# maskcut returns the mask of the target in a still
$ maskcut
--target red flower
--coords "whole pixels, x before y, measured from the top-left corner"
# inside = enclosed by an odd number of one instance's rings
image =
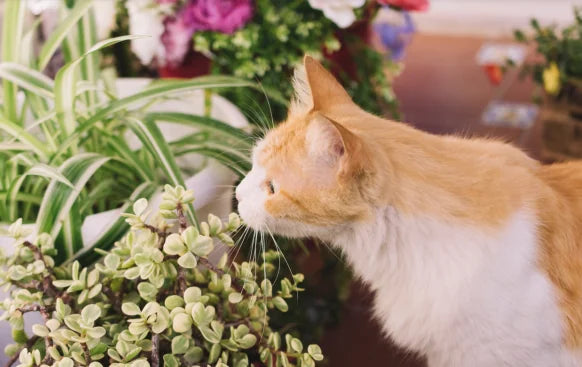
[[[385,5],[389,5],[403,10],[412,11],[424,11],[428,9],[429,4],[428,0],[378,0],[378,3]]]

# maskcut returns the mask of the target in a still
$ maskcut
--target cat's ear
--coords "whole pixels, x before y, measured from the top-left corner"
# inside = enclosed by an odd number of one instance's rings
[[[350,96],[332,74],[327,70],[316,60],[310,56],[305,56],[303,67],[296,69],[294,80],[295,97],[292,105],[291,112],[325,111],[341,104],[345,104],[352,103]]]
[[[306,139],[306,147],[310,156],[319,164],[328,168],[338,168],[339,172],[348,170],[352,166],[351,162],[359,153],[361,146],[359,139],[352,133],[340,125],[327,118],[323,115],[319,113],[314,113],[307,128]]]

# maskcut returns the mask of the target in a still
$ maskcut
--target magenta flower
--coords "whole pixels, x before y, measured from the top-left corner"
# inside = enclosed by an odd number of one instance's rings
[[[175,17],[168,17],[164,22],[165,30],[161,38],[163,44],[165,49],[165,59],[162,63],[176,66],[180,64],[191,48],[191,40],[195,31],[216,31],[224,33],[232,33],[246,24],[251,17],[253,12],[251,0],[192,0],[185,5]],[[159,3],[164,2],[168,3],[174,0],[157,0]]]
[[[253,11],[251,0],[194,0],[188,4],[184,10],[184,15],[186,22],[192,24],[195,30],[205,30],[218,31],[224,33],[232,33],[242,27],[251,19]]]

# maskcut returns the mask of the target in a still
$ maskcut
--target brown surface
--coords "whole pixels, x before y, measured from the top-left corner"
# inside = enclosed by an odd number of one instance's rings
[[[481,115],[490,100],[496,97],[500,90],[490,84],[483,70],[475,63],[475,56],[482,43],[489,40],[476,38],[417,35],[408,50],[404,73],[397,79],[395,88],[406,121],[417,127],[430,132],[442,134],[456,134],[498,137],[523,147],[533,156],[537,156],[539,152],[538,138],[539,134],[537,126],[528,132],[507,128],[492,128],[481,124]],[[338,367],[372,366],[393,367],[419,367],[425,364],[415,361],[415,356],[399,350],[383,339],[378,326],[371,318],[371,295],[364,285],[356,283],[353,287],[355,293],[346,307],[341,324],[327,333],[322,344],[323,349],[329,360],[329,366]],[[512,83],[502,98],[508,101],[529,102],[534,87],[530,81],[522,82],[516,81]]]

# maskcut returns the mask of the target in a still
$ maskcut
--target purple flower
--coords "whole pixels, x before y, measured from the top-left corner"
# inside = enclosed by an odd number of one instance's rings
[[[383,45],[390,51],[391,58],[396,61],[401,60],[405,54],[405,48],[410,42],[415,31],[415,28],[409,13],[403,10],[402,12],[404,24],[400,24],[382,23],[375,26],[375,30],[379,35]]]
[[[176,66],[180,64],[191,48],[191,40],[194,32],[210,30],[225,33],[232,33],[246,24],[251,17],[253,12],[251,0],[192,0],[186,4],[176,16],[168,17],[164,22],[165,30],[161,38],[163,44],[165,49],[165,63]],[[156,0],[159,2],[164,2],[168,3],[174,0]]]
[[[218,31],[224,33],[232,33],[245,25],[248,20],[252,17],[253,12],[251,0],[194,0],[188,4],[184,10],[184,15],[187,23],[192,24],[195,30],[205,30]]]

